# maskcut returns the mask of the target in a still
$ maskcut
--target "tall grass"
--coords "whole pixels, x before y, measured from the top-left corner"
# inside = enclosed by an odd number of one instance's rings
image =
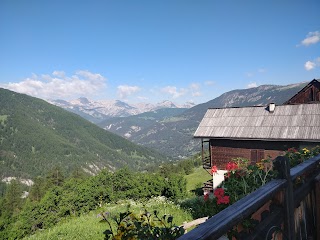
[[[114,217],[119,216],[119,212],[125,212],[129,205],[130,210],[136,213],[141,213],[145,211],[145,209],[150,212],[157,210],[159,216],[168,215],[173,215],[173,220],[175,225],[180,225],[184,222],[193,221],[192,213],[188,210],[183,209],[178,205],[163,197],[156,197],[149,200],[143,201],[124,200],[116,202],[118,204],[107,204],[98,210],[86,214],[79,217],[69,218],[61,222],[52,228],[38,231],[34,235],[24,238],[24,240],[62,240],[66,239],[79,240],[104,239],[103,233],[108,227],[106,223],[100,223],[101,218],[98,214],[102,213],[109,212],[109,216]],[[194,168],[194,172],[186,176],[187,184],[187,190],[190,192],[195,189],[202,186],[203,182],[210,180],[211,176],[202,167]],[[111,221],[113,230],[116,230],[116,225],[114,221]]]
[[[212,176],[201,166],[202,167],[194,168],[194,172],[190,174],[185,176],[185,177],[187,181],[187,191],[192,192],[190,191],[194,190],[199,187],[202,187],[204,182],[208,181],[208,180],[212,179]]]
[[[68,239],[79,240],[100,239],[104,239],[103,231],[107,228],[103,224],[99,224],[99,219],[95,213],[91,212],[89,214],[74,218],[70,218],[63,222],[61,222],[57,225],[49,229],[45,230],[39,231],[35,234],[29,237],[24,238],[26,239],[35,240],[37,239],[42,240],[61,240]]]
[[[79,217],[74,218],[70,218],[49,229],[40,231],[33,235],[25,238],[25,240],[56,240],[69,239],[80,240],[103,239],[104,237],[103,233],[108,227],[106,223],[100,223],[101,218],[99,215],[100,212],[109,212],[111,217],[119,216],[119,212],[125,212],[128,208],[135,213],[142,213],[145,209],[150,212],[157,210],[160,217],[166,214],[173,216],[174,225],[180,225],[184,222],[187,222],[193,220],[190,212],[187,211],[180,208],[180,206],[162,197],[156,197],[146,201],[140,201],[126,200],[120,201],[116,204],[107,204],[100,209]],[[113,230],[116,230],[116,226],[115,222],[111,221]]]

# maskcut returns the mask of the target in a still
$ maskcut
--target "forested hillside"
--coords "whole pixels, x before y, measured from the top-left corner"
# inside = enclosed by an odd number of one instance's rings
[[[278,105],[283,103],[294,95],[304,87],[308,83],[304,83],[292,84],[284,86],[274,85],[263,85],[255,88],[234,90],[226,93],[205,103],[197,105],[181,113],[167,118],[160,121],[154,121],[144,125],[140,124],[141,128],[135,128],[136,124],[131,122],[131,118],[123,118],[116,121],[112,121],[113,127],[110,128],[111,131],[125,137],[138,144],[149,147],[169,156],[177,159],[192,156],[200,151],[201,144],[198,139],[194,139],[193,135],[198,125],[208,108],[240,107],[249,106],[261,106],[273,102]],[[110,126],[111,120],[98,124],[102,127],[106,129]],[[128,134],[122,129],[130,129],[130,127],[136,129]]]
[[[153,111],[147,112],[127,117],[117,117],[108,119],[101,122],[97,124],[99,126],[117,134],[124,137],[129,138],[137,132],[150,126],[152,126],[156,123],[160,122],[160,123],[171,117],[173,117],[182,113],[187,109],[185,108],[164,108]]]
[[[0,239],[21,239],[25,236],[34,233],[39,230],[49,229],[60,222],[71,218],[75,218],[90,211],[104,207],[108,204],[129,199],[136,200],[148,199],[158,196],[162,196],[174,200],[184,197],[186,194],[186,182],[183,175],[174,174],[169,172],[163,173],[145,173],[129,171],[126,167],[111,173],[107,171],[102,171],[95,176],[86,176],[80,173],[75,173],[70,178],[65,178],[58,169],[48,172],[45,177],[39,177],[35,179],[35,184],[29,189],[30,195],[26,198],[21,198],[23,187],[19,182],[13,181],[8,185],[3,198],[0,194]],[[96,216],[96,224],[99,224],[99,218]]]
[[[75,114],[69,112],[39,99],[0,88],[0,101],[1,105],[0,112],[0,174],[1,178],[12,176],[30,177],[40,175],[56,166],[60,166],[64,171],[69,172],[75,169],[81,168],[90,173],[94,173],[103,168],[113,169],[128,165],[131,169],[142,169],[157,162],[166,161],[166,158],[154,151],[137,145],[123,138],[102,129]]]

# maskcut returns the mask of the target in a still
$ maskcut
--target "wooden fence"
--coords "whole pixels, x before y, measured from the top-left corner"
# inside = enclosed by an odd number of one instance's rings
[[[320,155],[309,159],[297,166],[290,169],[289,162],[287,158],[280,156],[275,159],[275,165],[279,173],[279,178],[271,181],[212,217],[205,222],[189,232],[180,237],[179,240],[214,239],[218,239],[232,229],[237,229],[238,235],[237,239],[287,239],[291,240],[310,239],[315,239],[320,240]],[[241,232],[239,227],[244,219],[250,218],[258,212],[261,216],[259,224],[252,230],[248,232]]]

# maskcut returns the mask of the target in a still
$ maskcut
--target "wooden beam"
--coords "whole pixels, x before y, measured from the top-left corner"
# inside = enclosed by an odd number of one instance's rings
[[[320,161],[320,155],[317,156],[312,158],[311,158],[306,161],[305,161],[294,167],[290,169],[291,180],[295,180],[296,178],[304,173],[310,171],[308,170],[312,170],[316,168]]]
[[[286,179],[287,181],[287,185],[285,191],[284,213],[285,217],[284,222],[284,230],[289,240],[294,240],[296,239],[295,234],[294,211],[293,187],[292,178],[290,174],[290,166],[289,159],[286,157],[280,156],[275,159],[276,162],[280,164],[280,166],[278,166],[278,170],[280,174],[280,177]]]
[[[300,204],[300,203],[307,195],[311,193],[315,186],[316,176],[320,173],[320,169],[315,173],[314,173],[305,180],[304,179],[304,183],[296,189],[294,191],[294,207],[297,208]]]
[[[320,173],[315,179],[315,193],[316,203],[319,203],[320,203]],[[316,206],[315,215],[315,219],[316,223],[315,226],[320,226],[320,205],[318,204]],[[317,227],[316,230],[316,238],[314,239],[320,240],[320,227]]]

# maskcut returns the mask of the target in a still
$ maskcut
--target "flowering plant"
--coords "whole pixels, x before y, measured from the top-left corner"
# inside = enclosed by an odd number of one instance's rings
[[[213,167],[212,165],[211,171],[211,175],[215,175],[217,173],[218,169],[215,165]]]
[[[249,160],[242,158],[236,158],[231,162],[227,164],[227,168],[228,172],[225,176],[225,180],[222,184],[222,186],[230,197],[231,202],[235,202],[248,194],[254,191],[276,176],[276,172],[273,170],[273,166],[271,158],[264,159],[260,162],[254,165],[249,165]]]
[[[214,195],[215,196],[217,200],[217,204],[219,205],[222,204],[229,204],[230,202],[229,196],[225,195],[224,189],[222,188],[217,188],[216,190],[215,188]]]
[[[320,146],[316,146],[310,150],[306,148],[305,148],[298,150],[294,148],[289,148],[286,152],[285,156],[289,158],[290,163],[290,167],[293,167],[301,163],[306,160],[319,154],[320,152]]]
[[[234,202],[240,199],[258,188],[263,185],[270,180],[275,177],[276,172],[273,170],[273,166],[271,158],[264,159],[260,162],[254,165],[250,165],[248,159],[242,158],[236,158],[226,164],[226,168],[227,172],[225,175],[225,180],[220,187],[214,190],[214,196],[218,205],[223,204],[229,204]],[[213,166],[211,170],[211,174],[215,174],[218,170],[217,166]],[[205,195],[203,199],[208,200],[208,196]]]
[[[250,193],[254,191],[276,177],[278,172],[273,169],[273,162],[270,156],[254,164],[249,164],[249,160],[244,158],[236,158],[226,164],[225,168],[227,172],[224,180],[218,188],[214,189],[213,194],[206,193],[204,196],[204,209],[208,212],[202,212],[202,215],[198,215],[198,217],[207,216],[211,216],[219,212],[233,203],[239,200]],[[285,153],[285,156],[289,158],[291,166],[292,167],[310,158],[320,154],[320,145],[310,150],[306,148],[299,150],[292,148],[288,149]],[[250,217],[241,222],[241,224],[244,230],[248,232],[256,225],[255,220]],[[227,235],[233,237],[237,234],[238,230],[233,229]],[[219,170],[215,165],[211,169],[212,175],[215,175]]]
[[[158,211],[154,210],[153,214],[146,210],[141,214],[135,214],[128,210],[119,214],[119,218],[116,216],[110,219],[110,214],[106,213],[101,213],[102,218],[101,222],[106,222],[108,225],[108,229],[104,232],[105,240],[115,240],[128,239],[132,240],[145,239],[176,239],[184,234],[184,230],[182,226],[175,226],[173,223],[173,217],[169,215],[158,216]],[[116,230],[113,229],[111,223],[111,219],[116,222],[117,226]]]

